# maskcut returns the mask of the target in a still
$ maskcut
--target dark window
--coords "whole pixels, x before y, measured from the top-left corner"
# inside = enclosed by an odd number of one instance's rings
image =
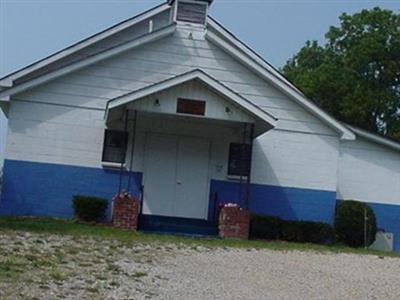
[[[128,137],[128,133],[124,131],[112,130],[107,129],[105,132],[103,148],[103,152],[102,161],[104,162],[121,163],[125,163],[125,158],[127,146]]]
[[[205,101],[193,100],[191,100],[179,98],[177,104],[177,112],[180,113],[190,114],[197,115],[205,115],[205,111],[206,103]]]
[[[250,171],[251,155],[251,148],[249,144],[231,143],[229,151],[229,156],[228,175],[241,176],[248,176]]]
[[[206,21],[207,5],[203,3],[202,4],[198,3],[179,2],[178,4],[177,13],[177,20],[180,21],[189,22],[199,24],[205,24]]]

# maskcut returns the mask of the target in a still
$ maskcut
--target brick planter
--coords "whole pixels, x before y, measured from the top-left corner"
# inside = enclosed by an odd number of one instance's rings
[[[130,195],[125,193],[121,193],[113,198],[112,221],[113,226],[119,228],[130,230],[137,230],[138,223],[139,207],[139,201]]]
[[[219,218],[219,236],[223,238],[231,238],[247,240],[249,236],[250,218],[250,211],[244,210],[239,207],[222,207],[220,211]]]

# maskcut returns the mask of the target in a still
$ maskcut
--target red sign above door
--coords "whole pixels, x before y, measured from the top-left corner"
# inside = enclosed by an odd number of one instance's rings
[[[191,114],[196,115],[205,115],[206,102],[204,101],[196,100],[192,100],[180,98],[178,98],[177,105],[177,113]]]

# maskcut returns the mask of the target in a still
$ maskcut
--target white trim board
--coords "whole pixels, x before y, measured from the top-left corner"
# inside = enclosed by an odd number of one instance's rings
[[[68,47],[48,57],[38,61],[30,65],[8,75],[0,79],[0,86],[8,87],[12,87],[13,81],[22,77],[37,70],[50,64],[56,61],[72,54],[121,31],[142,21],[152,17],[171,8],[167,3],[165,3],[127,20],[121,22],[105,30]]]
[[[115,98],[108,101],[106,109],[105,119],[107,120],[109,110],[127,104],[136,100],[187,82],[193,80],[197,79],[201,81],[218,93],[229,99],[253,115],[265,122],[268,123],[269,127],[275,127],[278,119],[273,116],[258,106],[231,90],[203,71],[198,69],[196,69],[189,72],[178,75],[161,82],[154,84],[148,86]]]
[[[0,99],[28,90],[32,88],[73,72],[103,60],[145,44],[156,41],[174,33],[176,28],[176,25],[170,25],[161,29],[142,36],[132,41],[123,44],[77,62],[46,74],[16,86],[0,92]]]
[[[365,130],[355,127],[349,125],[345,125],[350,129],[357,135],[361,137],[376,143],[390,148],[397,151],[400,151],[400,142],[393,141],[377,134],[371,133]]]

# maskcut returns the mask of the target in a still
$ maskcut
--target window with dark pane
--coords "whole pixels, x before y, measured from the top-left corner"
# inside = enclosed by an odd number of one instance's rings
[[[251,148],[249,144],[232,143],[230,144],[229,153],[228,175],[241,176],[248,176],[250,171],[251,155]]]
[[[102,161],[104,162],[121,163],[125,163],[125,158],[127,147],[128,136],[128,132],[115,130],[110,130],[106,129],[105,132],[103,148],[103,154]]]

